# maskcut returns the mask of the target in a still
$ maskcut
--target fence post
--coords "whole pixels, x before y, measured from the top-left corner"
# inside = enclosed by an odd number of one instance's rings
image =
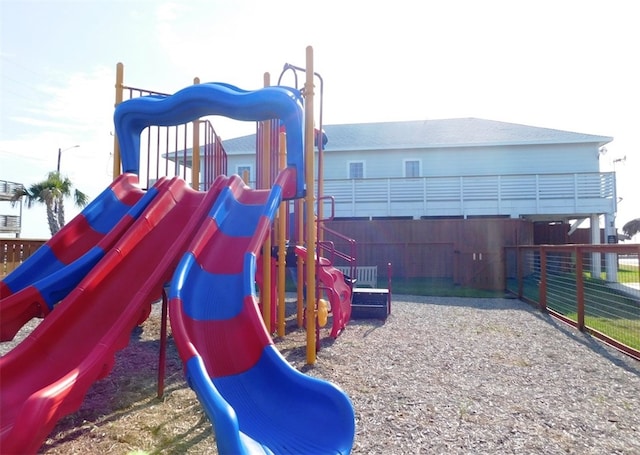
[[[575,247],[576,261],[576,288],[577,310],[577,327],[580,331],[584,331],[585,327],[584,314],[584,286],[583,263],[583,253],[582,248]]]
[[[388,290],[388,313],[391,314],[391,310],[392,288],[392,266],[391,262],[388,262],[387,265]]]
[[[539,307],[541,311],[546,312],[547,288],[547,251],[545,247],[540,247],[540,275],[539,298]]]
[[[522,247],[516,246],[517,275],[518,289],[518,299],[523,299],[523,262]]]

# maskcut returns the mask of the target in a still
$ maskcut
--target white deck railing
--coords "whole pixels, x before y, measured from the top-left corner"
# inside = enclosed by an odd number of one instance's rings
[[[4,215],[0,214],[0,232],[20,232],[20,216]]]
[[[20,233],[20,216],[12,215],[0,214],[0,233]],[[5,202],[11,201],[14,195],[15,190],[23,188],[22,184],[17,183],[4,180],[0,180],[0,201]],[[0,210],[4,207],[0,205]]]
[[[514,217],[524,215],[615,213],[616,200],[615,173],[601,173],[527,174],[511,175],[455,176],[408,178],[325,179],[323,194],[333,196],[335,201],[335,215],[339,217],[370,216],[431,216],[506,215]]]
[[[22,184],[17,183],[4,180],[0,180],[0,200],[6,201],[10,201],[12,198],[16,189],[24,188]]]
[[[377,288],[377,266],[357,266],[355,272],[356,272],[355,283],[355,287],[364,287]],[[345,275],[348,276],[352,273],[350,266],[334,266],[339,270]]]

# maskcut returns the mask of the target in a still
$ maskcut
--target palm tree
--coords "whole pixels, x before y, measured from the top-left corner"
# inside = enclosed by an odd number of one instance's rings
[[[636,234],[640,232],[640,218],[636,218],[624,224],[622,228],[623,232],[630,238],[634,236]]]
[[[29,187],[20,187],[15,189],[12,199],[14,206],[23,196],[26,200],[26,207],[30,208],[37,203],[41,203],[46,206],[47,220],[52,237],[65,225],[64,206],[64,199],[72,196],[72,191],[73,185],[68,177],[64,177],[58,172],[50,172],[45,180],[33,184]],[[74,188],[73,197],[75,205],[79,207],[85,207],[88,203],[88,195]]]

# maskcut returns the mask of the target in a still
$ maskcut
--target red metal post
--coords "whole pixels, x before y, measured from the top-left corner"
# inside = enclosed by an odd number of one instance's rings
[[[391,282],[392,270],[391,262],[388,262],[387,266],[388,276],[388,314],[391,314],[392,286]]]
[[[541,311],[546,311],[547,285],[547,251],[545,247],[540,247],[540,274],[539,297],[539,306]]]
[[[162,295],[162,305],[160,343],[160,347],[158,367],[158,383],[157,394],[158,398],[162,398],[164,390],[164,386],[166,363],[167,330],[167,312],[168,298],[166,293],[166,289],[163,288]]]
[[[584,331],[585,328],[584,313],[585,308],[584,303],[584,286],[583,263],[583,252],[582,248],[577,247],[575,248],[576,260],[576,288],[577,310],[577,326],[580,331]]]
[[[521,299],[523,298],[523,256],[521,247],[516,246],[517,273],[518,293],[518,298]]]

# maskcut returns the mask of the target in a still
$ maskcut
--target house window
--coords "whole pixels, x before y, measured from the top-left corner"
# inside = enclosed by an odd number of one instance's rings
[[[352,161],[348,163],[348,179],[359,179],[364,178],[364,162],[360,161]]]
[[[246,184],[247,183],[251,182],[252,174],[251,169],[251,165],[238,165],[237,168],[237,174],[244,179]]]
[[[404,167],[404,177],[409,178],[420,177],[420,160],[403,159],[404,164],[403,169]]]

